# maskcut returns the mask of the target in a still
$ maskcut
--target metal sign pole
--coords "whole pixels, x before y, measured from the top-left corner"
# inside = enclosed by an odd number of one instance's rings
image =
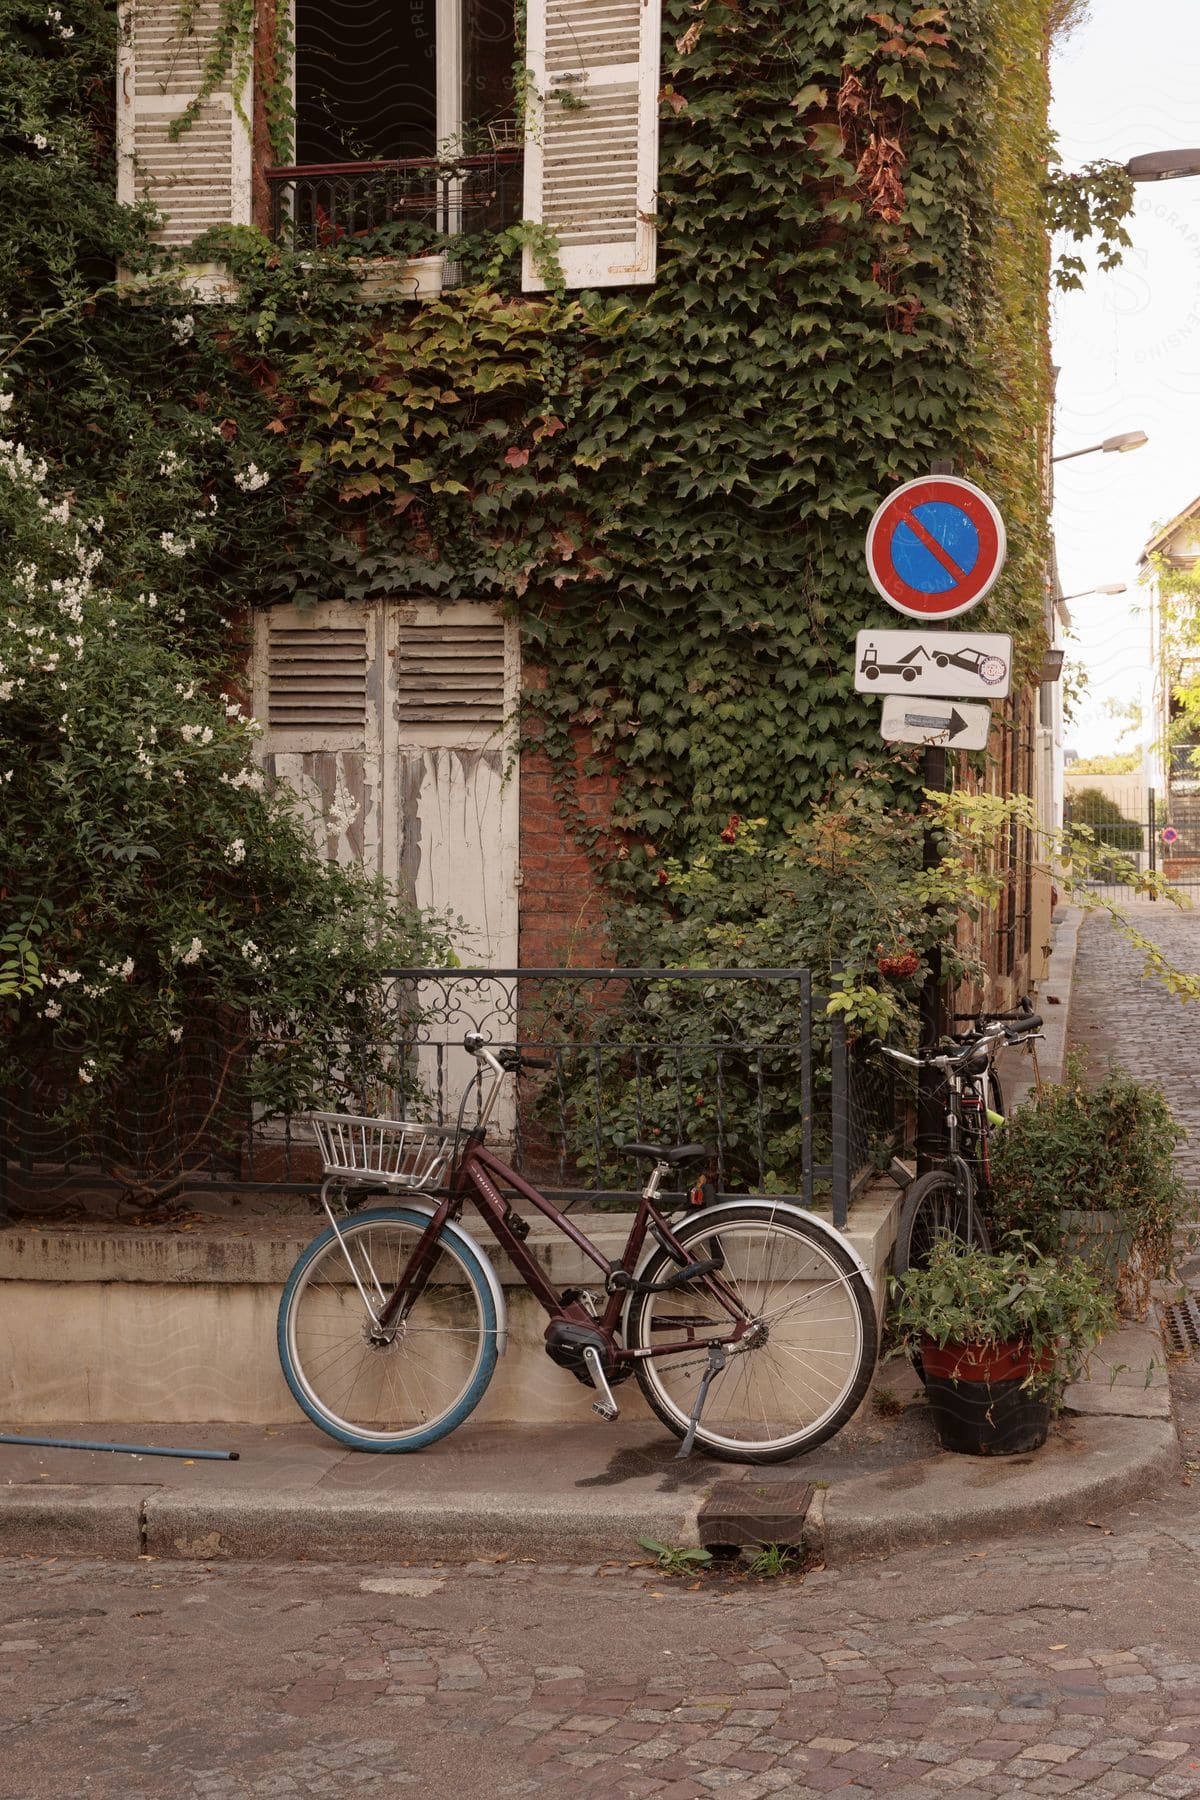
[[[936,1070],[923,1068],[919,1071],[916,1144],[916,1166],[918,1175],[930,1170],[938,1150],[942,1148],[944,1118],[940,1092],[943,1079]],[[941,947],[935,945],[928,958],[929,972],[921,990],[919,1009],[922,1046],[935,1048],[946,1028],[946,1009],[942,992],[943,973]],[[945,748],[927,745],[923,753],[923,786],[928,790],[943,794],[947,781],[947,756]],[[926,825],[923,842],[923,869],[933,869],[940,860],[934,832]],[[953,461],[940,460],[930,464],[933,475],[953,475]]]

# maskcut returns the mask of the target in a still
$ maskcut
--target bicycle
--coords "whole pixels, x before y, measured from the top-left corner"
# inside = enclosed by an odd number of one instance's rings
[[[941,1167],[917,1177],[908,1187],[901,1207],[894,1257],[895,1273],[900,1274],[910,1267],[927,1267],[934,1244],[947,1234],[989,1253],[991,1246],[986,1221],[977,1201],[985,1203],[990,1190],[989,1131],[1003,1120],[1001,1091],[993,1064],[999,1046],[1030,1042],[1041,1030],[1043,1020],[1024,1003],[1017,1013],[973,1014],[973,1029],[960,1035],[951,1048],[912,1055],[881,1044],[878,1048],[893,1061],[917,1068],[935,1068],[944,1075],[945,1145]]]
[[[621,1256],[614,1262],[562,1210],[485,1147],[486,1128],[506,1077],[550,1065],[469,1032],[464,1047],[477,1058],[477,1076],[464,1093],[455,1129],[326,1113],[312,1114],[327,1171],[319,1199],[330,1225],[302,1252],[285,1285],[278,1316],[278,1353],[291,1392],[309,1419],[341,1443],[364,1451],[415,1452],[454,1431],[479,1404],[508,1341],[504,1293],[487,1253],[459,1221],[470,1201],[549,1319],[543,1339],[550,1358],[597,1391],[592,1410],[608,1421],[620,1416],[612,1389],[633,1374],[658,1420],[682,1440],[680,1458],[698,1445],[714,1457],[749,1463],[779,1462],[825,1442],[857,1411],[874,1369],[878,1334],[872,1284],[860,1258],[839,1231],[800,1208],[769,1198],[710,1198],[711,1188],[699,1181],[683,1216],[664,1211],[659,1192],[670,1171],[712,1157],[707,1145],[626,1145],[629,1155],[652,1162]],[[597,1269],[596,1287],[557,1290],[526,1245],[530,1226],[506,1196],[515,1193],[547,1218]],[[347,1215],[373,1191],[410,1193],[406,1205],[339,1218],[332,1201]],[[481,1101],[477,1125],[464,1131],[465,1107],[477,1087]]]

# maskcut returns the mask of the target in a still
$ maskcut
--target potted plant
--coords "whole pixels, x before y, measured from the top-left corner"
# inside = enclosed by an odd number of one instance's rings
[[[1084,1059],[1072,1056],[1063,1084],[1047,1084],[1011,1115],[992,1140],[990,1220],[999,1234],[1016,1231],[1048,1255],[1081,1257],[1110,1283],[1125,1317],[1144,1318],[1152,1282],[1169,1277],[1176,1256],[1176,1234],[1194,1221],[1195,1205],[1175,1172],[1174,1151],[1184,1137],[1158,1084],[1137,1081],[1113,1065],[1100,1081],[1088,1081]]]
[[[927,1396],[943,1447],[956,1452],[999,1455],[1029,1451],[1044,1444],[1057,1397],[1088,1350],[1116,1321],[1115,1304],[1102,1279],[1080,1260],[1061,1262],[1015,1240],[992,1255],[948,1237],[935,1244],[926,1268],[911,1268],[893,1281],[892,1324],[904,1349],[919,1351],[924,1367]]]

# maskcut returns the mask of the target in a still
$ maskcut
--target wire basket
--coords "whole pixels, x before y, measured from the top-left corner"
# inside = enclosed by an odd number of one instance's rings
[[[456,1133],[454,1128],[433,1127],[414,1121],[397,1121],[332,1113],[312,1113],[311,1117],[327,1172],[353,1184],[416,1188],[435,1183],[450,1160]]]

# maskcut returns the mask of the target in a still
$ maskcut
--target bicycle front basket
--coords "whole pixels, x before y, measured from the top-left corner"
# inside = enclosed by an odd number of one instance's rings
[[[444,1171],[452,1153],[456,1130],[418,1123],[331,1113],[314,1113],[310,1115],[318,1139],[326,1173],[339,1176],[349,1183],[414,1188],[434,1184]]]

